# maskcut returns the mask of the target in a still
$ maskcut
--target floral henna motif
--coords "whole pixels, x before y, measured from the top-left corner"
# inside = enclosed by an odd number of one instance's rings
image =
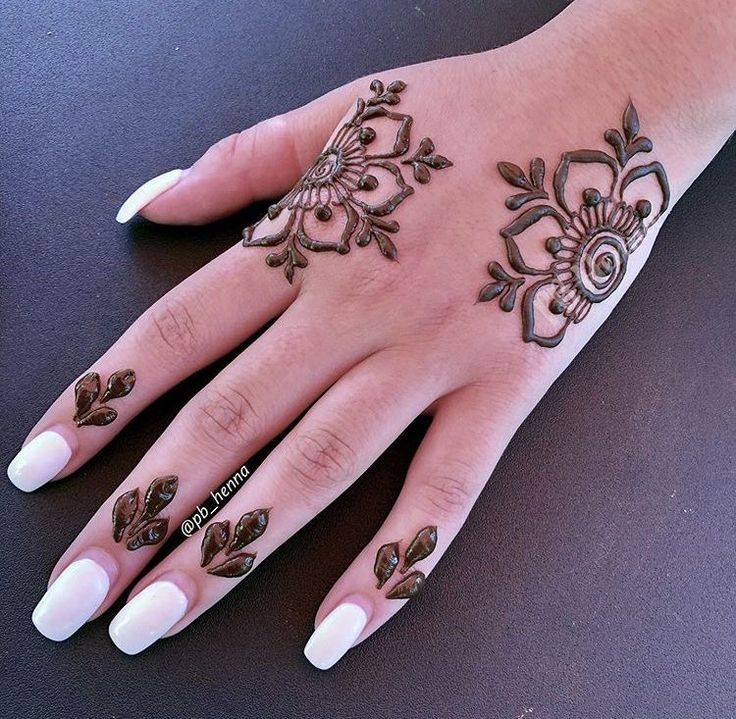
[[[657,221],[669,205],[670,191],[666,173],[661,163],[656,161],[631,167],[628,162],[638,153],[650,153],[653,147],[651,139],[639,135],[639,119],[634,105],[630,101],[623,115],[622,130],[608,129],[603,138],[614,150],[614,155],[598,150],[577,150],[563,153],[553,177],[553,189],[556,207],[545,202],[528,207],[499,233],[505,239],[508,263],[521,277],[513,276],[496,261],[489,263],[488,271],[494,281],[482,288],[478,301],[485,302],[498,298],[501,309],[509,313],[514,309],[519,289],[527,283],[527,277],[534,278],[523,292],[522,307],[523,340],[547,347],[558,346],[570,324],[579,323],[585,318],[593,304],[605,300],[618,288],[625,274],[629,255],[641,244],[649,227]],[[521,191],[507,198],[505,206],[515,211],[532,202],[550,200],[544,185],[545,165],[541,157],[531,160],[529,177],[515,164],[504,162],[497,164],[502,178]],[[594,187],[585,188],[579,205],[571,209],[566,192],[570,167],[576,163],[596,164],[608,168],[612,176],[610,187],[604,192]],[[516,239],[543,218],[550,218],[559,225],[560,232],[546,237],[544,248],[552,257],[547,267],[536,267],[528,264]],[[638,199],[633,205],[623,199],[624,191],[636,181],[650,175],[655,177],[661,190],[662,198],[659,210],[651,219],[652,203],[647,199]],[[537,334],[535,326],[543,313],[547,327],[551,318],[558,317],[556,332]]]
[[[267,218],[272,221],[287,213],[283,227],[275,233],[254,239],[254,231],[266,218],[243,230],[243,245],[273,247],[285,245],[281,251],[268,254],[265,262],[272,267],[283,266],[286,278],[291,284],[296,268],[304,268],[309,263],[304,250],[312,252],[332,251],[342,254],[349,253],[352,241],[362,248],[375,241],[381,253],[389,259],[397,259],[397,248],[389,236],[398,232],[400,223],[388,217],[415,189],[406,182],[400,165],[411,165],[415,181],[422,184],[430,183],[431,170],[440,170],[452,166],[451,161],[436,152],[431,138],[423,138],[414,154],[399,163],[392,161],[407,154],[410,148],[413,117],[387,109],[400,103],[400,95],[406,88],[406,83],[397,79],[386,86],[379,80],[373,80],[370,86],[373,96],[366,100],[359,98],[354,114],[340,128],[309,170],[286,196],[268,208]],[[377,139],[377,131],[368,122],[382,119],[395,124],[396,128],[392,146],[384,152],[369,152],[369,146]],[[331,240],[313,236],[314,230],[307,228],[307,222],[318,225],[334,220],[340,229],[339,238]],[[377,199],[379,186],[392,183],[388,196]]]

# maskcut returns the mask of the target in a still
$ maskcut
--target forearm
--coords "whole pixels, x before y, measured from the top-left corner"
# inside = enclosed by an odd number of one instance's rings
[[[633,98],[660,155],[666,163],[675,201],[707,164],[731,134],[736,124],[736,4],[727,0],[712,2],[681,2],[670,0],[616,0],[605,5],[593,0],[578,0],[540,30],[507,48],[509,69],[533,76],[536,97],[530,100],[538,113],[540,104],[545,107],[545,120],[566,123],[570,137],[576,132],[582,140],[613,112],[618,114],[629,97]],[[571,126],[570,108],[574,108],[579,121],[577,129]]]

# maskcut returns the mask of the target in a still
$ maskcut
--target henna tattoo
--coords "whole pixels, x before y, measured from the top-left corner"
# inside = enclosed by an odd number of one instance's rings
[[[116,410],[105,405],[109,400],[122,398],[131,392],[135,384],[136,378],[135,372],[131,369],[123,369],[114,373],[109,377],[105,391],[100,398],[100,375],[95,372],[90,372],[78,380],[75,386],[75,413],[73,418],[77,427],[88,426],[104,426],[109,424],[117,418],[118,414]],[[98,407],[93,407],[94,403],[98,401]]]
[[[270,508],[261,508],[242,515],[235,527],[229,546],[230,534],[230,520],[212,523],[206,528],[202,542],[200,566],[204,568],[212,562],[216,555],[225,550],[225,554],[230,556],[219,564],[206,570],[211,575],[228,578],[236,578],[244,576],[252,569],[257,553],[241,552],[233,553],[254,541],[264,533],[268,525]]]
[[[133,551],[142,547],[159,543],[165,538],[168,530],[169,518],[157,516],[171,503],[178,489],[178,477],[174,475],[155,478],[147,489],[142,505],[140,501],[139,489],[130,490],[121,495],[114,504],[112,512],[112,536],[116,543],[121,542],[126,532],[128,538],[126,544],[127,549]]]
[[[265,263],[271,267],[283,266],[286,278],[291,284],[296,268],[305,268],[309,262],[303,250],[314,252],[333,251],[343,255],[350,252],[352,240],[361,248],[375,241],[382,255],[393,260],[397,258],[397,249],[389,234],[396,234],[400,227],[398,221],[387,218],[415,189],[406,182],[400,165],[411,165],[416,182],[423,184],[430,183],[431,172],[447,168],[453,164],[449,159],[436,153],[433,141],[427,137],[423,138],[414,154],[397,164],[394,160],[409,152],[413,118],[407,114],[387,109],[398,104],[407,84],[397,79],[386,86],[377,78],[369,86],[374,95],[366,100],[358,98],[355,112],[336,132],[329,144],[293,189],[282,199],[268,208],[266,217],[243,230],[243,245],[273,247],[286,244],[282,251],[268,253]],[[386,151],[368,152],[368,146],[378,138],[375,128],[365,123],[375,119],[385,119],[397,125],[392,147]],[[318,225],[333,220],[341,226],[340,239],[330,240],[313,237],[306,225],[313,217]],[[264,237],[254,238],[255,229],[266,219],[275,220],[285,211],[287,215],[283,229]],[[395,188],[389,196],[379,200],[371,200],[383,181],[395,183]]]
[[[424,586],[426,579],[425,575],[419,571],[413,571],[392,588],[385,596],[389,599],[408,599],[416,597],[420,593]]]
[[[478,298],[481,303],[497,299],[502,310],[510,313],[514,308],[519,290],[532,277],[521,299],[523,340],[545,347],[553,347],[559,344],[570,324],[577,324],[586,317],[593,304],[604,301],[616,290],[625,275],[629,255],[639,247],[649,229],[669,207],[670,189],[665,169],[659,161],[636,165],[624,172],[630,160],[637,154],[651,152],[653,145],[650,139],[639,135],[639,118],[633,103],[629,102],[622,119],[622,130],[608,129],[603,138],[614,149],[614,155],[591,149],[564,152],[554,174],[552,185],[556,207],[549,203],[536,204],[524,210],[500,232],[505,241],[508,265],[522,277],[513,276],[496,261],[489,263],[488,271],[494,281],[482,288]],[[507,161],[498,164],[499,173],[508,183],[522,191],[507,198],[506,206],[515,212],[530,202],[550,200],[544,185],[545,165],[541,158],[533,158],[528,177],[520,167]],[[591,186],[582,192],[582,201],[571,208],[566,192],[570,168],[575,163],[595,164],[607,167],[613,177],[609,188],[604,191]],[[517,240],[528,229],[544,218],[550,218],[559,225],[560,232],[546,237],[544,248],[553,258],[547,267],[536,267],[527,263]],[[662,196],[660,208],[651,220],[652,202],[644,197],[631,204],[623,198],[624,191],[636,181],[647,176],[656,177]],[[540,316],[546,326],[553,325],[551,332],[537,333]]]
[[[404,574],[416,563],[426,558],[435,550],[437,542],[437,526],[428,526],[421,529],[410,543],[404,554],[404,562],[399,573]],[[374,568],[374,573],[378,580],[377,588],[381,589],[392,576],[399,563],[399,542],[392,542],[381,546],[377,553]],[[422,572],[413,571],[387,592],[386,597],[390,599],[408,599],[417,595],[423,587],[426,577]]]

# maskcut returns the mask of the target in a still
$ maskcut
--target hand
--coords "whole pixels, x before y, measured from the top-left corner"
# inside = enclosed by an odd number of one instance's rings
[[[573,42],[550,63],[556,35],[549,30],[501,50],[383,72],[381,84],[362,78],[302,108],[220,141],[188,170],[168,173],[135,193],[118,215],[124,221],[137,211],[156,223],[204,223],[228,214],[255,200],[288,193],[239,243],[158,301],[51,406],[8,471],[15,484],[27,490],[70,475],[110,440],[128,421],[174,384],[233,349],[271,320],[273,324],[189,403],[74,541],[51,574],[51,587],[34,612],[34,623],[49,638],[61,640],[108,608],[202,500],[269,440],[299,420],[225,508],[140,580],[111,626],[112,639],[124,651],[136,654],[161,637],[178,632],[230,591],[265,558],[348,487],[418,414],[430,413],[433,421],[410,469],[399,499],[378,533],[337,582],[316,615],[317,630],[305,650],[311,662],[324,669],[379,627],[417,593],[457,533],[512,435],[543,394],[608,315],[641,267],[665,215],[726,136],[723,122],[691,128],[674,127],[650,77],[597,69],[598,83],[580,84],[563,100],[559,79],[577,77],[582,44]],[[688,131],[695,149],[688,155],[677,151]],[[574,235],[582,215],[589,217],[588,233]]]

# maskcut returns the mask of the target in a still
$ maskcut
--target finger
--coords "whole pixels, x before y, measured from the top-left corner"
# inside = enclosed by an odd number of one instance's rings
[[[189,168],[172,170],[148,181],[131,195],[120,208],[116,219],[121,223],[128,222],[137,212],[153,222],[172,224],[203,224],[228,215],[256,200],[278,196],[290,189],[319,153],[352,99],[358,95],[352,83],[335,90],[296,110],[265,120],[250,128],[220,140]]]
[[[52,480],[68,476],[98,452],[136,415],[162,394],[185,378],[232,350],[288,306],[298,291],[271,273],[261,271],[261,260],[236,245],[181,283],[144,312],[104,355],[67,387],[30,432],[20,452],[8,467],[8,477],[20,490],[31,491]],[[120,380],[118,390],[111,398],[105,396],[106,384],[116,376]],[[74,389],[82,378],[81,404]]]
[[[351,648],[374,632],[422,590],[429,574],[442,556],[461,527],[510,437],[510,433],[490,419],[499,415],[478,397],[475,389],[464,389],[440,401],[432,423],[410,467],[404,486],[394,507],[374,539],[355,560],[326,597],[316,616],[315,630],[305,647],[305,655],[312,664],[321,669],[329,669]]]
[[[111,623],[111,635],[116,644],[126,653],[137,653],[161,636],[179,631],[224,596],[252,569],[347,488],[432,399],[431,375],[396,353],[378,352],[346,373],[314,406],[277,447],[211,524],[180,546],[134,589],[131,600]]]
[[[80,590],[89,581],[94,615],[103,612],[143,569],[166,540],[210,493],[246,459],[294,419],[332,383],[367,354],[359,336],[336,332],[336,325],[313,325],[307,321],[312,309],[294,303],[284,315],[186,405],[129,476],[97,512],[56,565],[50,579],[50,588],[33,617],[41,633],[52,638],[64,638],[90,618],[90,605],[69,601],[69,584],[62,579],[70,570],[76,579],[70,584]],[[158,506],[156,512],[147,511],[152,500],[156,505],[161,477],[168,478],[166,507]],[[79,577],[74,573],[85,558],[94,562],[98,568],[88,569]],[[70,610],[74,621],[63,620]],[[98,579],[107,576],[106,584]]]

